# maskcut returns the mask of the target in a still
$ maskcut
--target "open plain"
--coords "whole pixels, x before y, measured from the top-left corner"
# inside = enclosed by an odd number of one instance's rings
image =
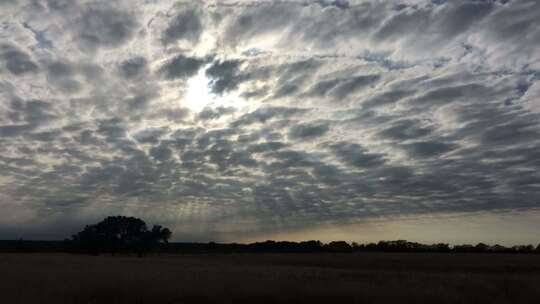
[[[2,303],[169,303],[453,303],[538,303],[540,296],[540,255],[527,254],[365,253],[335,254],[326,253],[310,254],[191,254],[153,255],[143,258],[132,256],[94,256],[38,253],[32,254],[0,254],[0,292],[3,298]]]

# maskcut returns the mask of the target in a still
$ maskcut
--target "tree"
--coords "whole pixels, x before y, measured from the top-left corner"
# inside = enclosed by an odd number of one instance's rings
[[[474,248],[476,252],[484,253],[488,251],[489,247],[487,244],[483,243],[482,244],[481,242],[477,244]]]
[[[161,242],[167,243],[173,233],[167,228],[157,225],[153,226],[149,231],[146,224],[143,220],[134,217],[118,216],[109,216],[99,223],[92,225],[87,225],[83,230],[72,237],[72,241],[79,251],[90,253],[97,255],[102,252],[109,252],[113,255],[119,252],[136,252],[140,256],[153,249]]]
[[[343,241],[333,241],[325,245],[325,249],[328,251],[333,252],[349,252],[353,249],[352,248],[347,242]]]
[[[163,228],[162,226],[158,225],[154,225],[152,228],[151,232],[153,239],[157,240],[158,242],[160,241],[166,243],[168,243],[168,241],[170,238],[172,234],[172,232],[167,228]]]
[[[433,247],[436,252],[450,252],[451,250],[449,244],[445,243],[437,243],[439,244],[434,244]]]

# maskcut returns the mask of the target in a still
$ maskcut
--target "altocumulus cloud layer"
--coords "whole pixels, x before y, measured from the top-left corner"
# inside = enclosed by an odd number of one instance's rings
[[[410,0],[388,1],[209,1],[205,2],[133,1],[4,1],[0,1],[0,237],[64,237],[80,225],[110,214],[131,214],[172,227],[178,238],[222,239],[379,219],[477,213],[496,213],[539,208],[540,189],[540,2],[535,0],[433,1]]]

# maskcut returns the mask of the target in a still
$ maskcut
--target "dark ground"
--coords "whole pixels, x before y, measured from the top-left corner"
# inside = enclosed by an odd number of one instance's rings
[[[32,254],[0,254],[0,303],[239,303],[462,303],[540,303],[540,255],[516,254],[398,253],[302,254],[232,254],[163,255],[140,258],[128,256],[88,256],[80,255],[36,253]]]

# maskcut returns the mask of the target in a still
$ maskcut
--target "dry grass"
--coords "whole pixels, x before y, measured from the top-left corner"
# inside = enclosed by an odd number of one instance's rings
[[[540,255],[452,254],[419,254],[362,253],[358,254],[242,254],[220,255],[182,255],[154,256],[142,259],[134,257],[101,257],[55,254],[0,254],[0,303],[226,303],[454,303],[540,303]]]

